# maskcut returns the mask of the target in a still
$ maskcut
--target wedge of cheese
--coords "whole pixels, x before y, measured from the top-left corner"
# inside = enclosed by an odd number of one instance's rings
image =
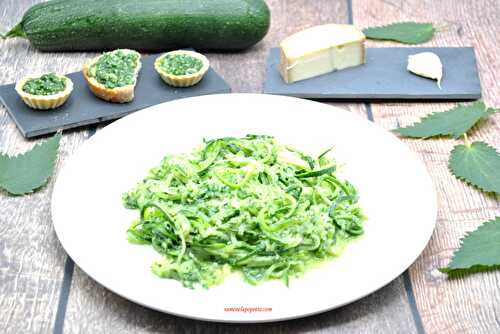
[[[310,78],[334,71],[363,64],[365,59],[365,53],[364,46],[365,36],[361,31],[352,25],[336,24],[328,24],[309,28],[294,34],[286,38],[280,45],[281,52],[280,61],[280,72],[285,82],[290,83]]]

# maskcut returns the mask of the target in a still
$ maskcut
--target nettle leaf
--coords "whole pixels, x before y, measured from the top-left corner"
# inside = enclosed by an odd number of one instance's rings
[[[389,40],[409,44],[420,44],[429,41],[433,36],[436,30],[431,23],[401,22],[384,26],[376,27],[370,27],[363,29],[363,32],[367,38],[378,40]]]
[[[459,105],[445,112],[438,112],[432,113],[425,117],[415,124],[403,128],[395,129],[394,131],[405,137],[420,138],[427,138],[435,136],[450,136],[454,138],[458,138],[468,131],[481,119],[485,119],[499,110],[491,108],[487,109],[485,105],[481,100],[468,105]]]
[[[500,111],[500,109],[490,108],[488,108],[486,112],[487,112],[487,115],[483,118],[486,119],[490,116]]]
[[[30,193],[44,185],[52,174],[57,156],[60,141],[61,137],[61,133],[57,133],[56,135],[42,143],[35,146],[32,150],[16,156],[9,156],[0,154],[0,188],[14,195],[21,195]]]
[[[442,272],[452,276],[459,275],[468,274],[496,269],[500,269],[500,217],[496,217],[495,219],[484,223],[476,230],[465,235],[462,240],[460,248],[455,252],[451,261],[446,268],[438,268]]]
[[[470,145],[456,145],[452,151],[449,162],[449,169],[457,178],[475,186],[486,192],[492,192],[500,194],[500,154],[494,148],[483,142],[475,142]]]

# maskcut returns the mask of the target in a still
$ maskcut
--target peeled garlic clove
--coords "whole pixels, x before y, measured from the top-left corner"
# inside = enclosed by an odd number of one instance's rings
[[[443,67],[440,58],[435,53],[429,52],[423,52],[413,55],[409,55],[408,60],[408,64],[407,69],[411,72],[420,76],[428,78],[437,80],[438,87],[441,89],[441,82],[443,74]]]

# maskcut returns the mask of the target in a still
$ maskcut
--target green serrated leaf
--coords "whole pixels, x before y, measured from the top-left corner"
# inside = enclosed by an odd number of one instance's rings
[[[10,156],[0,154],[0,188],[14,195],[21,195],[29,193],[39,188],[44,185],[52,174],[57,156],[60,141],[61,137],[61,133],[57,133],[56,135],[42,143],[35,146],[32,150],[20,155],[10,157]]]
[[[494,114],[500,111],[500,109],[490,108],[488,108],[487,111],[487,115],[485,115],[484,119],[485,117],[485,119]]]
[[[431,23],[401,22],[384,26],[376,27],[370,27],[363,29],[363,32],[367,38],[379,40],[389,40],[409,44],[420,44],[429,41],[433,36],[436,30]]]
[[[500,269],[500,217],[496,217],[495,219],[484,223],[476,230],[465,235],[462,240],[460,248],[455,252],[451,261],[447,267],[443,268],[439,268],[440,271],[449,275],[460,275],[496,269]]]
[[[485,119],[497,110],[491,108],[487,109],[485,105],[481,100],[468,105],[459,105],[447,111],[433,113],[423,118],[419,122],[407,127],[396,129],[394,131],[405,137],[420,138],[427,138],[435,136],[450,136],[454,138],[458,138],[468,131],[481,119]]]
[[[475,186],[486,192],[492,192],[500,194],[500,154],[494,148],[483,142],[473,142],[470,146],[464,145],[459,145],[455,146],[451,153],[449,163],[449,169],[457,178]]]

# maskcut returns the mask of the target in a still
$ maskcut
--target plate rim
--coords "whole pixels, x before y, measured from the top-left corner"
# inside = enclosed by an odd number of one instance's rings
[[[60,231],[58,231],[57,224],[54,217],[58,216],[56,207],[58,193],[59,177],[61,173],[63,173],[67,166],[72,164],[84,150],[87,146],[98,140],[103,132],[109,127],[115,128],[120,126],[122,122],[129,122],[128,119],[136,117],[143,117],[142,114],[151,109],[160,109],[167,105],[175,103],[186,103],[180,101],[198,99],[210,99],[225,96],[237,99],[239,95],[248,98],[254,97],[259,98],[263,96],[274,99],[299,100],[303,102],[319,105],[323,108],[332,108],[339,112],[343,112],[351,117],[355,117],[349,110],[335,106],[328,105],[317,101],[313,101],[300,98],[268,94],[242,93],[223,93],[192,97],[166,102],[145,108],[124,117],[108,125],[94,135],[83,142],[72,154],[66,158],[57,175],[51,196],[51,220],[55,233],[60,244],[66,253],[85,274],[95,282],[102,286],[113,293],[131,302],[156,311],[184,318],[208,322],[246,324],[279,322],[307,317],[330,311],[358,301],[388,285],[404,273],[420,256],[427,246],[434,233],[437,224],[438,204],[438,200],[435,185],[422,159],[395,135],[378,124],[365,118],[359,117],[359,121],[366,122],[393,137],[397,140],[404,146],[407,153],[411,155],[424,173],[431,186],[428,190],[432,193],[432,200],[428,200],[432,205],[432,211],[433,223],[425,242],[422,247],[409,263],[393,277],[381,285],[377,284],[377,288],[372,288],[368,291],[346,301],[324,308],[310,312],[298,312],[298,314],[287,316],[279,316],[273,317],[271,312],[264,312],[270,316],[264,319],[221,319],[192,315],[163,309],[143,302],[137,299],[121,293],[101,280],[96,278],[92,275],[76,261],[72,255],[73,251],[69,251],[60,237]]]

